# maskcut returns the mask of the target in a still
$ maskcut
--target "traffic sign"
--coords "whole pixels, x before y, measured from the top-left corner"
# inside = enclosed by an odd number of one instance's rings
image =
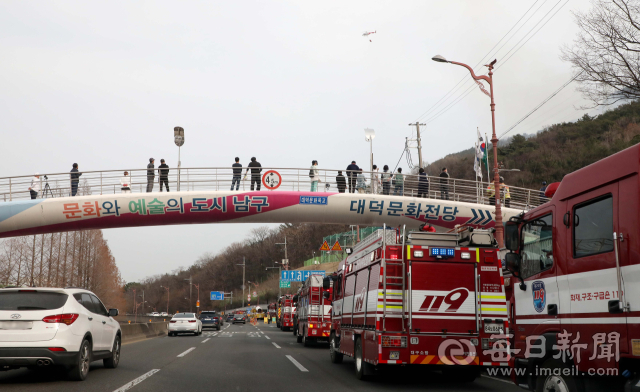
[[[329,251],[331,250],[326,240],[325,240],[320,249],[322,251]]]
[[[307,270],[308,271],[292,270],[294,271],[288,270],[284,270],[286,271],[281,271],[281,280],[286,281],[304,282],[311,275],[319,275],[326,276],[325,271]]]
[[[268,170],[263,174],[262,178],[262,182],[265,187],[270,190],[274,190],[278,188],[281,184],[282,182],[282,178],[280,174],[276,171],[274,170]]]
[[[217,291],[214,291],[210,292],[210,300],[224,300],[224,292]]]
[[[289,281],[280,280],[280,288],[290,288],[291,286],[291,282]]]
[[[249,302],[251,300],[251,296],[249,293],[247,298]]]
[[[331,247],[331,251],[342,251],[342,249],[339,243],[339,241],[336,241],[332,248]]]
[[[257,297],[257,294],[254,290],[253,295],[254,298]]]

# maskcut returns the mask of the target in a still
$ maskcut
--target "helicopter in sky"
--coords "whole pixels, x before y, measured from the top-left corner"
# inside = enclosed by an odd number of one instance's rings
[[[367,32],[363,33],[363,36],[366,37],[371,36],[369,35],[374,34],[378,31],[374,31],[372,32]],[[370,42],[372,42],[371,40],[370,38]]]

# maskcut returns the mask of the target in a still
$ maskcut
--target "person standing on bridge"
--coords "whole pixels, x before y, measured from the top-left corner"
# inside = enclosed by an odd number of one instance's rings
[[[320,180],[318,168],[318,163],[317,159],[312,161],[312,165],[310,168],[309,174],[311,183],[311,187],[310,191],[313,192],[317,192],[318,182],[320,182]]]
[[[159,173],[159,180],[160,192],[162,192],[162,187],[164,182],[164,184],[168,193],[169,191],[168,178],[169,170],[169,166],[166,164],[164,159],[161,159],[161,164],[158,171]]]
[[[394,195],[404,196],[403,195],[404,180],[404,176],[402,173],[402,168],[398,168],[397,170],[397,174],[395,176],[395,182]]]
[[[131,193],[131,177],[129,176],[128,171],[124,171],[124,175],[120,180],[122,193]]]
[[[36,199],[40,190],[40,186],[41,182],[40,180],[40,176],[38,172],[36,172],[33,177],[29,188],[31,199]]]
[[[256,186],[256,191],[260,191],[261,187],[261,183],[260,174],[262,170],[261,165],[256,159],[255,157],[252,157],[247,169],[245,173],[245,178],[247,173],[251,170],[251,183],[250,190],[253,191],[254,189],[254,183]]]
[[[448,186],[449,179],[449,175],[446,167],[444,167],[441,172],[439,176],[441,179],[440,178],[441,190],[441,199],[444,200],[449,200],[449,184]]]
[[[149,164],[147,166],[147,188],[146,192],[149,193],[153,191],[154,181],[155,177],[154,162],[154,158],[150,158],[149,160]]]
[[[346,180],[343,174],[342,175],[342,171],[338,171],[338,173],[336,177],[336,182],[339,193],[345,193],[346,187]]]
[[[500,176],[500,188],[501,198],[503,198],[505,207],[510,208],[510,204],[511,198],[510,191],[509,187],[504,184],[504,178]]]
[[[72,169],[70,172],[71,188],[71,196],[76,196],[78,188],[79,182],[79,177],[83,174],[78,171],[78,164],[73,162]]]
[[[359,193],[366,193],[366,180],[362,169],[360,169],[357,175],[357,189]]]
[[[376,164],[372,166],[373,170],[371,180],[371,186],[372,194],[378,194],[380,190],[379,169]]]
[[[233,174],[231,188],[230,190],[233,191],[234,185],[235,183],[236,188],[236,192],[237,190],[238,192],[240,183],[242,171],[242,164],[239,163],[240,159],[239,157],[235,157],[235,162],[232,166],[233,170]]]
[[[425,171],[423,167],[419,169],[418,193],[418,197],[421,198],[426,198],[428,197],[429,189],[429,180]]]
[[[390,189],[392,173],[389,172],[389,168],[388,165],[384,165],[383,169],[383,173],[381,174],[383,193],[385,195],[389,195],[390,193]]]
[[[360,170],[360,168],[356,165],[356,161],[352,161],[350,165],[346,168],[349,188],[349,193],[355,193],[356,189],[356,187],[357,175]]]

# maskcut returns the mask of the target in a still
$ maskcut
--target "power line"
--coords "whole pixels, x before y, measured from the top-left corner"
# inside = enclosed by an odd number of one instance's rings
[[[521,49],[524,45],[544,27],[570,0],[567,0],[561,7],[557,9],[555,13],[535,32],[514,52],[496,68],[496,70],[503,66],[507,61]],[[549,14],[561,0],[560,0],[554,6],[541,20]],[[521,42],[524,37],[514,46],[514,48]],[[537,26],[537,24],[533,27]],[[539,21],[538,24],[540,23]],[[508,51],[507,54],[509,53]]]
[[[503,65],[514,55],[534,36],[570,1],[571,0],[567,0],[561,7],[557,9],[555,13],[537,30],[514,52],[504,61],[495,69],[497,70]],[[444,114],[450,108],[459,102],[468,95],[471,90],[475,84],[472,83],[467,91],[455,101],[435,115],[426,120],[427,123],[433,121],[442,114]],[[549,14],[562,0],[559,0],[527,33],[504,55],[507,55],[523,41]],[[543,4],[530,16],[533,16],[544,4]],[[526,24],[531,18],[531,17],[524,23]],[[523,24],[521,27],[525,25]],[[498,51],[503,47],[501,47]]]
[[[555,91],[538,105],[531,111],[513,125],[498,137],[500,139],[512,130],[527,118],[555,96],[562,90],[577,78],[582,73],[578,73],[578,74],[574,76],[566,82],[558,89]]]
[[[488,52],[485,56],[483,56],[479,62],[473,68],[477,68],[492,51],[519,23],[535,5],[540,0],[536,0],[531,6],[509,30]],[[438,104],[453,92],[459,84],[468,78],[465,76],[455,85],[441,98],[430,108],[421,115],[419,116],[417,120],[421,119],[439,106]],[[532,16],[549,0],[545,0],[542,4],[531,16]],[[523,25],[516,31],[516,34]],[[504,43],[506,44],[511,38]],[[528,21],[530,18],[526,20]],[[503,47],[501,47],[498,51]]]

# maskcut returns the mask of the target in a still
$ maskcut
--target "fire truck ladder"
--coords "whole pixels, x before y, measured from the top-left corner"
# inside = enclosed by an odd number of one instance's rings
[[[314,292],[314,287],[309,287],[310,294],[309,313],[307,320],[308,320],[311,315],[318,317],[324,312],[320,309],[323,305],[313,305],[322,303],[322,290],[318,287],[318,292]]]
[[[405,277],[406,273],[405,269],[404,254],[405,250],[404,248],[405,228],[403,227],[401,247],[402,255],[400,259],[388,259],[386,254],[387,246],[387,230],[385,223],[383,230],[383,238],[382,242],[383,250],[383,258],[382,262],[383,274],[383,321],[382,325],[383,331],[386,331],[386,317],[387,313],[392,314],[401,314],[402,333],[405,331]],[[401,276],[388,276],[388,266],[402,266]],[[387,305],[387,296],[391,296],[395,299],[401,299],[400,307],[397,302],[393,302],[392,305]],[[391,287],[392,293],[388,292],[387,286]],[[396,239],[395,243],[399,242]]]

